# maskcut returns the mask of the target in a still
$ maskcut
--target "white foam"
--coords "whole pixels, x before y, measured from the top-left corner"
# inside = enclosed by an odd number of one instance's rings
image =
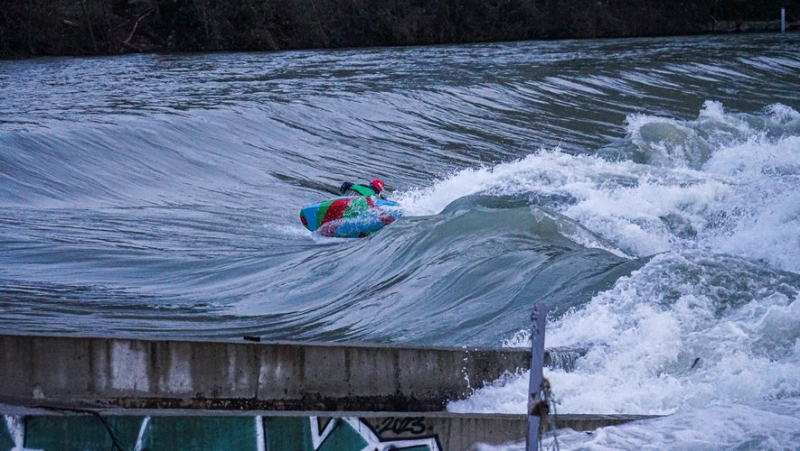
[[[544,373],[550,379],[561,413],[595,413],[670,414],[684,408],[697,408],[720,403],[739,403],[800,396],[800,293],[790,297],[778,292],[782,281],[759,283],[760,274],[746,281],[747,266],[733,272],[719,272],[701,257],[691,260],[677,254],[665,254],[655,258],[642,269],[622,279],[610,290],[595,296],[589,304],[548,325],[545,344],[549,347],[589,347],[586,356],[578,360],[574,371],[552,370]],[[480,390],[467,400],[450,404],[449,410],[457,411],[521,413],[525,410],[528,374],[513,378],[505,378],[493,386]],[[730,301],[725,293],[718,293],[717,279],[722,273],[751,286],[753,294],[737,302]],[[694,274],[695,278],[681,283],[683,271]],[[520,332],[513,341],[518,346],[526,334]]]
[[[556,150],[540,150],[522,159],[489,167],[465,169],[447,177],[428,188],[398,193],[397,198],[409,216],[436,214],[454,200],[470,194],[556,196],[576,201],[553,207],[614,246],[618,255],[646,256],[669,251],[699,249],[760,259],[780,269],[800,272],[800,148],[800,137],[788,135],[768,137],[764,129],[752,128],[750,124],[767,121],[777,127],[795,120],[800,114],[785,105],[772,105],[761,119],[726,113],[719,103],[707,102],[696,121],[691,122],[637,115],[629,117],[628,127],[634,143],[637,135],[646,125],[669,124],[698,140],[716,146],[708,157],[691,157],[671,151],[669,155],[677,163],[669,165],[638,164],[630,161],[610,162],[595,157],[566,155]],[[592,240],[583,235],[571,237],[586,246],[602,247],[599,240]]]
[[[729,213],[725,232],[704,237],[706,245],[720,253],[729,253],[767,262],[773,267],[796,272],[800,271],[800,181],[800,137],[791,136],[772,142],[753,140],[721,150],[705,165],[705,169],[712,173],[736,177],[737,182],[731,194],[726,200],[724,211]]]
[[[624,252],[641,257],[657,254],[640,270],[618,281],[612,289],[598,294],[587,304],[547,326],[547,347],[589,347],[588,353],[578,360],[574,372],[547,371],[562,413],[618,413],[667,414],[721,404],[736,404],[800,397],[800,298],[798,276],[779,271],[800,272],[800,137],[792,135],[800,114],[785,105],[772,105],[760,116],[729,113],[718,103],[706,102],[696,121],[683,121],[639,115],[629,117],[628,126],[631,139],[649,124],[665,124],[665,136],[699,140],[711,150],[707,155],[682,153],[669,148],[657,164],[638,164],[631,161],[610,162],[594,157],[565,155],[555,151],[539,151],[519,161],[457,173],[427,192],[408,199],[414,208],[431,213],[445,206],[428,197],[440,191],[457,199],[464,191],[507,194],[555,194],[575,201],[556,207],[561,213]],[[449,410],[464,412],[525,412],[528,374],[506,377],[462,401],[451,403]],[[523,330],[503,344],[522,346],[529,335]]]

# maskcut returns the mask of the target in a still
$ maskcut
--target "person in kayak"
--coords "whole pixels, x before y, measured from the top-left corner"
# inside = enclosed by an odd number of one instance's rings
[[[349,182],[343,182],[339,190],[339,194],[346,196],[362,196],[366,197],[373,196],[377,196],[383,199],[384,197],[383,192],[385,185],[383,181],[379,179],[374,179],[367,185],[356,184]]]

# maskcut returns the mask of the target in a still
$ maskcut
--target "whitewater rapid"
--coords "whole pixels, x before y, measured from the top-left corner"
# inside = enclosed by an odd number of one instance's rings
[[[560,413],[639,413],[671,416],[583,435],[564,433],[566,448],[644,448],[656,442],[676,449],[774,449],[797,443],[800,258],[800,108],[798,35],[750,35],[590,41],[530,42],[415,48],[226,54],[137,55],[109,58],[54,58],[0,62],[0,327],[5,333],[94,334],[143,338],[240,340],[244,334],[279,340],[449,346],[528,346],[528,315],[534,302],[549,306],[546,345],[588,349],[571,371],[547,370]],[[377,177],[386,181],[392,199],[403,203],[407,217],[365,240],[331,240],[310,234],[298,221],[299,207],[327,199],[343,180],[362,181]],[[524,413],[528,376],[511,375],[449,408],[454,411]]]
[[[670,415],[674,417],[611,428],[586,438],[585,434],[565,434],[560,443],[568,449],[589,447],[630,449],[658,441],[671,447],[765,449],[789,449],[800,437],[798,414],[800,405],[800,193],[800,113],[781,104],[767,106],[761,114],[727,113],[719,102],[707,102],[695,121],[637,115],[628,118],[626,143],[617,144],[628,151],[629,160],[615,153],[611,161],[592,156],[571,156],[545,150],[514,163],[455,175],[441,185],[458,184],[458,179],[478,180],[486,189],[571,199],[555,209],[603,238],[599,245],[577,237],[584,246],[615,246],[612,252],[640,257],[652,256],[642,268],[618,280],[610,290],[595,294],[587,304],[548,322],[545,344],[549,347],[588,348],[573,370],[545,370],[556,396],[558,413],[612,413]],[[450,411],[524,413],[527,404],[528,372],[503,378],[464,401],[452,402]],[[506,340],[506,346],[531,346],[527,329]],[[416,205],[421,209],[437,208],[424,200]],[[741,423],[742,431],[730,432],[731,423]],[[748,430],[762,427],[756,440]],[[706,417],[725,419],[704,422]]]

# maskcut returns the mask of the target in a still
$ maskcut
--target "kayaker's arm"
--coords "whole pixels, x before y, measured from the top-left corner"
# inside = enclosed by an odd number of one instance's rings
[[[341,186],[340,185],[339,193],[340,195],[344,195],[353,185],[353,183],[347,182],[343,182]]]

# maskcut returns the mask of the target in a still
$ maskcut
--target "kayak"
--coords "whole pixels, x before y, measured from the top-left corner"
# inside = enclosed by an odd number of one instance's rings
[[[346,238],[365,237],[381,229],[387,225],[402,217],[402,211],[398,203],[374,197],[350,196],[341,196],[326,201],[306,206],[301,209],[300,214],[301,223],[309,230],[324,236]]]

